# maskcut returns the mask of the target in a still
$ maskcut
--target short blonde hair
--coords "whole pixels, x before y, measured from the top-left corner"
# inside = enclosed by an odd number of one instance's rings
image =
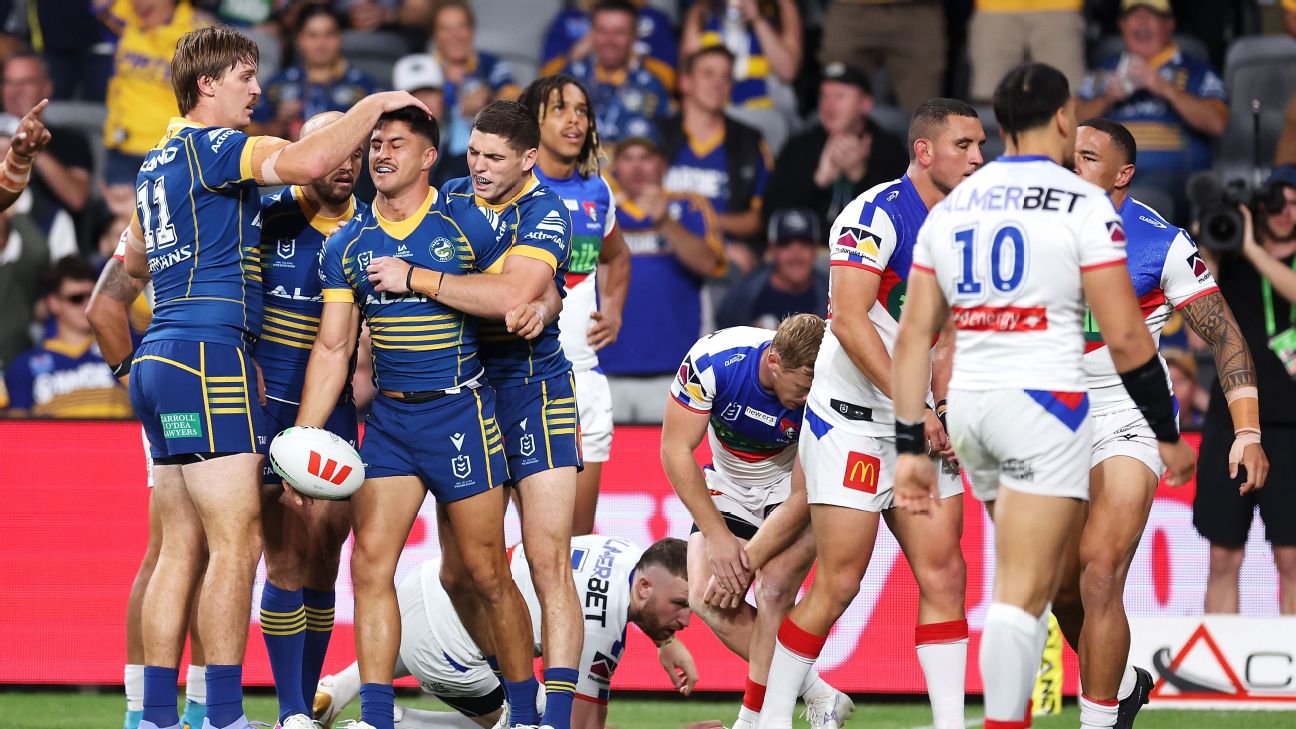
[[[204,77],[218,79],[241,62],[247,63],[255,68],[259,63],[259,50],[254,41],[227,26],[211,25],[186,33],[177,44],[171,65],[172,84],[180,115],[186,115],[197,106],[199,99],[198,80]]]
[[[826,326],[825,320],[816,315],[803,313],[789,316],[781,322],[776,331],[770,346],[771,351],[780,357],[779,368],[790,371],[805,368],[813,368],[824,334]]]

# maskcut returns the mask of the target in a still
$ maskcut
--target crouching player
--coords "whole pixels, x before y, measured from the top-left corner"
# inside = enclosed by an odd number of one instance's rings
[[[662,539],[644,550],[623,539],[589,535],[573,538],[570,551],[571,571],[585,609],[583,624],[583,647],[575,689],[578,700],[572,710],[572,726],[578,729],[602,728],[605,724],[612,675],[622,658],[627,624],[632,622],[659,645],[659,656],[681,692],[688,694],[696,680],[691,658],[673,635],[690,623],[686,543],[674,538]],[[440,558],[428,561],[409,574],[397,588],[402,626],[402,637],[395,675],[413,675],[424,689],[460,713],[455,714],[396,707],[396,726],[401,729],[432,729],[493,727],[504,711],[504,690],[456,613],[439,577]],[[356,663],[338,674],[321,680],[316,698],[316,718],[327,727],[357,695],[361,684]],[[542,654],[541,607],[522,544],[511,550],[511,571],[531,612],[536,655]],[[679,665],[685,668],[682,679],[674,673]]]
[[[263,472],[262,521],[267,577],[260,604],[260,621],[279,701],[279,725],[287,729],[312,729],[310,706],[333,628],[334,588],[342,545],[350,529],[349,501],[324,501],[302,506],[281,486],[279,477],[266,465]],[[264,297],[264,329],[252,352],[263,373],[266,394],[265,415],[268,433],[273,435],[293,425],[297,415],[306,367],[323,308],[319,267],[324,240],[369,206],[355,200],[352,192],[364,152],[360,146],[335,169],[312,185],[287,187],[262,199],[261,280]],[[342,395],[324,427],[355,446],[357,439],[357,418],[349,387],[344,387]],[[340,112],[325,112],[309,118],[300,132],[305,136],[343,116]]]
[[[740,599],[735,607],[717,608],[702,599],[712,577],[730,595],[745,595],[750,577],[743,544],[754,537],[764,521],[789,494],[799,428],[826,322],[810,313],[787,317],[776,331],[747,327],[724,329],[698,341],[685,358],[672,385],[663,422],[661,454],[663,469],[695,521],[689,541],[690,604],[729,649],[749,662],[749,674],[736,727],[752,727],[761,710],[776,633],[814,559],[814,541],[808,530],[758,572],[755,608]],[[811,670],[799,688],[813,726],[839,726],[854,705]],[[705,435],[714,459],[709,467],[700,470],[692,454]]]

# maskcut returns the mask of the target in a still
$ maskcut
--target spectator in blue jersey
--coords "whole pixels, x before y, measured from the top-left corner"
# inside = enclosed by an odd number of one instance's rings
[[[812,313],[824,318],[827,314],[829,276],[827,271],[815,267],[817,256],[822,247],[819,221],[814,211],[807,208],[783,208],[773,213],[769,222],[767,264],[732,285],[720,306],[717,315],[717,327],[752,326],[773,329],[787,316],[798,313]]]
[[[831,221],[854,199],[876,185],[900,177],[909,164],[905,140],[883,130],[869,118],[874,102],[868,77],[858,69],[838,62],[825,65],[819,89],[817,124],[790,138],[779,153],[765,196],[781,207],[807,207],[812,209],[820,223]]]
[[[707,199],[695,194],[666,192],[661,185],[666,161],[651,139],[633,137],[618,144],[612,167],[617,190],[617,217],[631,255],[631,276],[619,340],[600,351],[600,364],[610,376],[670,376],[698,337],[714,328],[704,308],[704,282],[725,272],[725,262],[718,223]],[[661,383],[649,382],[646,402],[655,410],[649,417],[660,419]],[[632,397],[623,403],[614,384],[614,411],[621,415],[638,397]]]
[[[707,46],[689,56],[684,62],[680,82],[682,94],[681,113],[664,123],[661,132],[661,149],[668,163],[664,186],[667,191],[698,194],[707,199],[715,211],[726,245],[726,256],[743,272],[750,271],[756,264],[755,251],[761,249],[759,238],[762,232],[762,199],[773,165],[772,156],[759,131],[726,116],[724,112],[731,95],[734,55],[723,46]]]
[[[324,111],[347,111],[360,99],[377,90],[378,84],[360,69],[349,64],[341,53],[342,17],[328,5],[309,5],[300,12],[295,29],[297,64],[283,70],[268,81],[252,117],[257,132],[295,140],[305,120]]]
[[[602,142],[608,144],[633,136],[657,139],[657,125],[670,114],[670,101],[666,86],[648,69],[648,63],[635,52],[637,7],[626,0],[600,0],[591,10],[590,48],[589,53],[572,61],[564,72],[580,80],[590,92],[592,104],[596,114]]]
[[[634,0],[638,10],[634,51],[644,67],[656,76],[669,91],[673,91],[676,83],[676,65],[678,61],[678,46],[672,21],[663,11],[643,0]],[[569,63],[585,57],[589,54],[592,45],[590,10],[596,3],[592,0],[582,0],[574,7],[568,7],[555,16],[546,32],[541,59],[540,76],[552,75],[559,72]]]
[[[425,54],[413,54],[417,57],[429,55],[439,65],[444,79],[442,88],[446,112],[439,151],[442,156],[461,156],[466,153],[473,117],[493,99],[515,100],[521,91],[506,63],[494,55],[476,50],[474,40],[476,18],[469,3],[464,0],[440,0],[434,7],[432,15],[432,34]],[[398,61],[398,66],[407,62],[408,56]]]
[[[802,24],[796,0],[700,0],[689,9],[684,18],[681,41],[681,53],[686,57],[707,46],[724,46],[734,55],[732,97],[733,105],[757,108],[772,108],[770,81],[775,79],[789,85],[795,78],[802,62]]]
[[[85,309],[97,277],[89,263],[78,257],[70,256],[59,260],[47,275],[45,303],[54,324],[54,333],[35,348],[19,355],[5,369],[5,385],[10,397],[9,415],[93,419],[106,418],[129,418],[132,413],[127,392],[117,381],[95,342]]]
[[[1121,123],[1133,134],[1139,149],[1138,167],[1141,186],[1158,188],[1174,196],[1175,210],[1163,211],[1172,221],[1181,222],[1188,211],[1185,188],[1186,180],[1193,172],[1211,166],[1211,142],[1225,131],[1228,119],[1227,90],[1207,59],[1188,55],[1173,42],[1175,23],[1168,0],[1122,0],[1119,26],[1125,46],[1124,52],[1101,59],[1086,77],[1078,93],[1077,118],[1104,117]]]

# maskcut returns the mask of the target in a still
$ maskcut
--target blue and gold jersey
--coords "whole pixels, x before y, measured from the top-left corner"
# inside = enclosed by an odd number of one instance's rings
[[[492,241],[505,247],[508,255],[519,255],[543,261],[554,270],[554,281],[560,293],[565,291],[565,280],[571,253],[571,221],[563,200],[533,176],[521,192],[511,200],[499,205],[489,205],[473,193],[470,177],[458,178],[447,183],[443,189],[445,209],[472,242]],[[559,343],[559,327],[556,319],[535,339],[526,340],[508,332],[503,321],[481,321],[481,354],[491,384],[498,388],[537,382],[563,373],[572,368]],[[482,270],[492,273],[502,269],[502,261],[498,267],[482,266]]]
[[[367,210],[368,205],[353,198],[347,212],[338,217],[325,217],[312,207],[300,187],[287,187],[262,198],[261,256],[264,302],[264,319],[262,333],[253,350],[253,356],[262,369],[267,397],[294,403],[299,402],[309,355],[318,330],[323,301],[319,271],[325,240],[343,226],[359,211]]]
[[[365,272],[371,260],[385,256],[399,257],[411,265],[455,275],[484,270],[501,261],[508,249],[508,239],[468,238],[438,203],[441,195],[431,186],[423,205],[403,221],[387,221],[375,207],[359,212],[326,242],[320,268],[323,302],[357,303],[370,328],[376,384],[382,390],[418,392],[456,388],[479,376],[483,368],[478,356],[477,319],[419,294],[392,295],[375,291]]]
[[[162,140],[147,154],[137,177],[136,213],[145,243],[155,298],[153,319],[143,341],[184,340],[241,346],[260,335],[262,312],[260,253],[260,197],[250,166],[255,139],[235,129],[201,126],[180,117],[172,119]]]

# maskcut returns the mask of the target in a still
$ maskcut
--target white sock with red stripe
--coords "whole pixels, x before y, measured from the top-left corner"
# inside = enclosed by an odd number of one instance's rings
[[[1115,699],[1104,701],[1095,700],[1082,693],[1079,699],[1081,729],[1107,729],[1114,726],[1116,722],[1119,702]]]
[[[1016,606],[995,602],[987,609],[979,656],[979,664],[985,688],[986,719],[984,725],[985,729],[1024,729],[1030,726],[1030,709],[1029,702],[1038,671],[1043,644],[1047,631],[1041,639],[1039,618]]]
[[[1117,700],[1123,700],[1129,697],[1135,689],[1137,684],[1137,673],[1132,665],[1127,665],[1124,670],[1117,693]]]
[[[962,729],[965,725],[964,706],[968,640],[968,625],[966,619],[921,625],[916,626],[915,637],[917,654],[925,677],[933,714],[933,729]]]
[[[798,694],[805,683],[807,675],[822,649],[827,637],[812,634],[799,627],[789,617],[784,619],[779,629],[773,657],[770,666],[768,687],[758,723],[759,729],[791,729],[793,715]]]
[[[750,725],[754,725],[758,719],[763,707],[766,691],[766,686],[756,682],[749,677],[746,682],[742,703],[738,716],[738,723],[745,722]]]

